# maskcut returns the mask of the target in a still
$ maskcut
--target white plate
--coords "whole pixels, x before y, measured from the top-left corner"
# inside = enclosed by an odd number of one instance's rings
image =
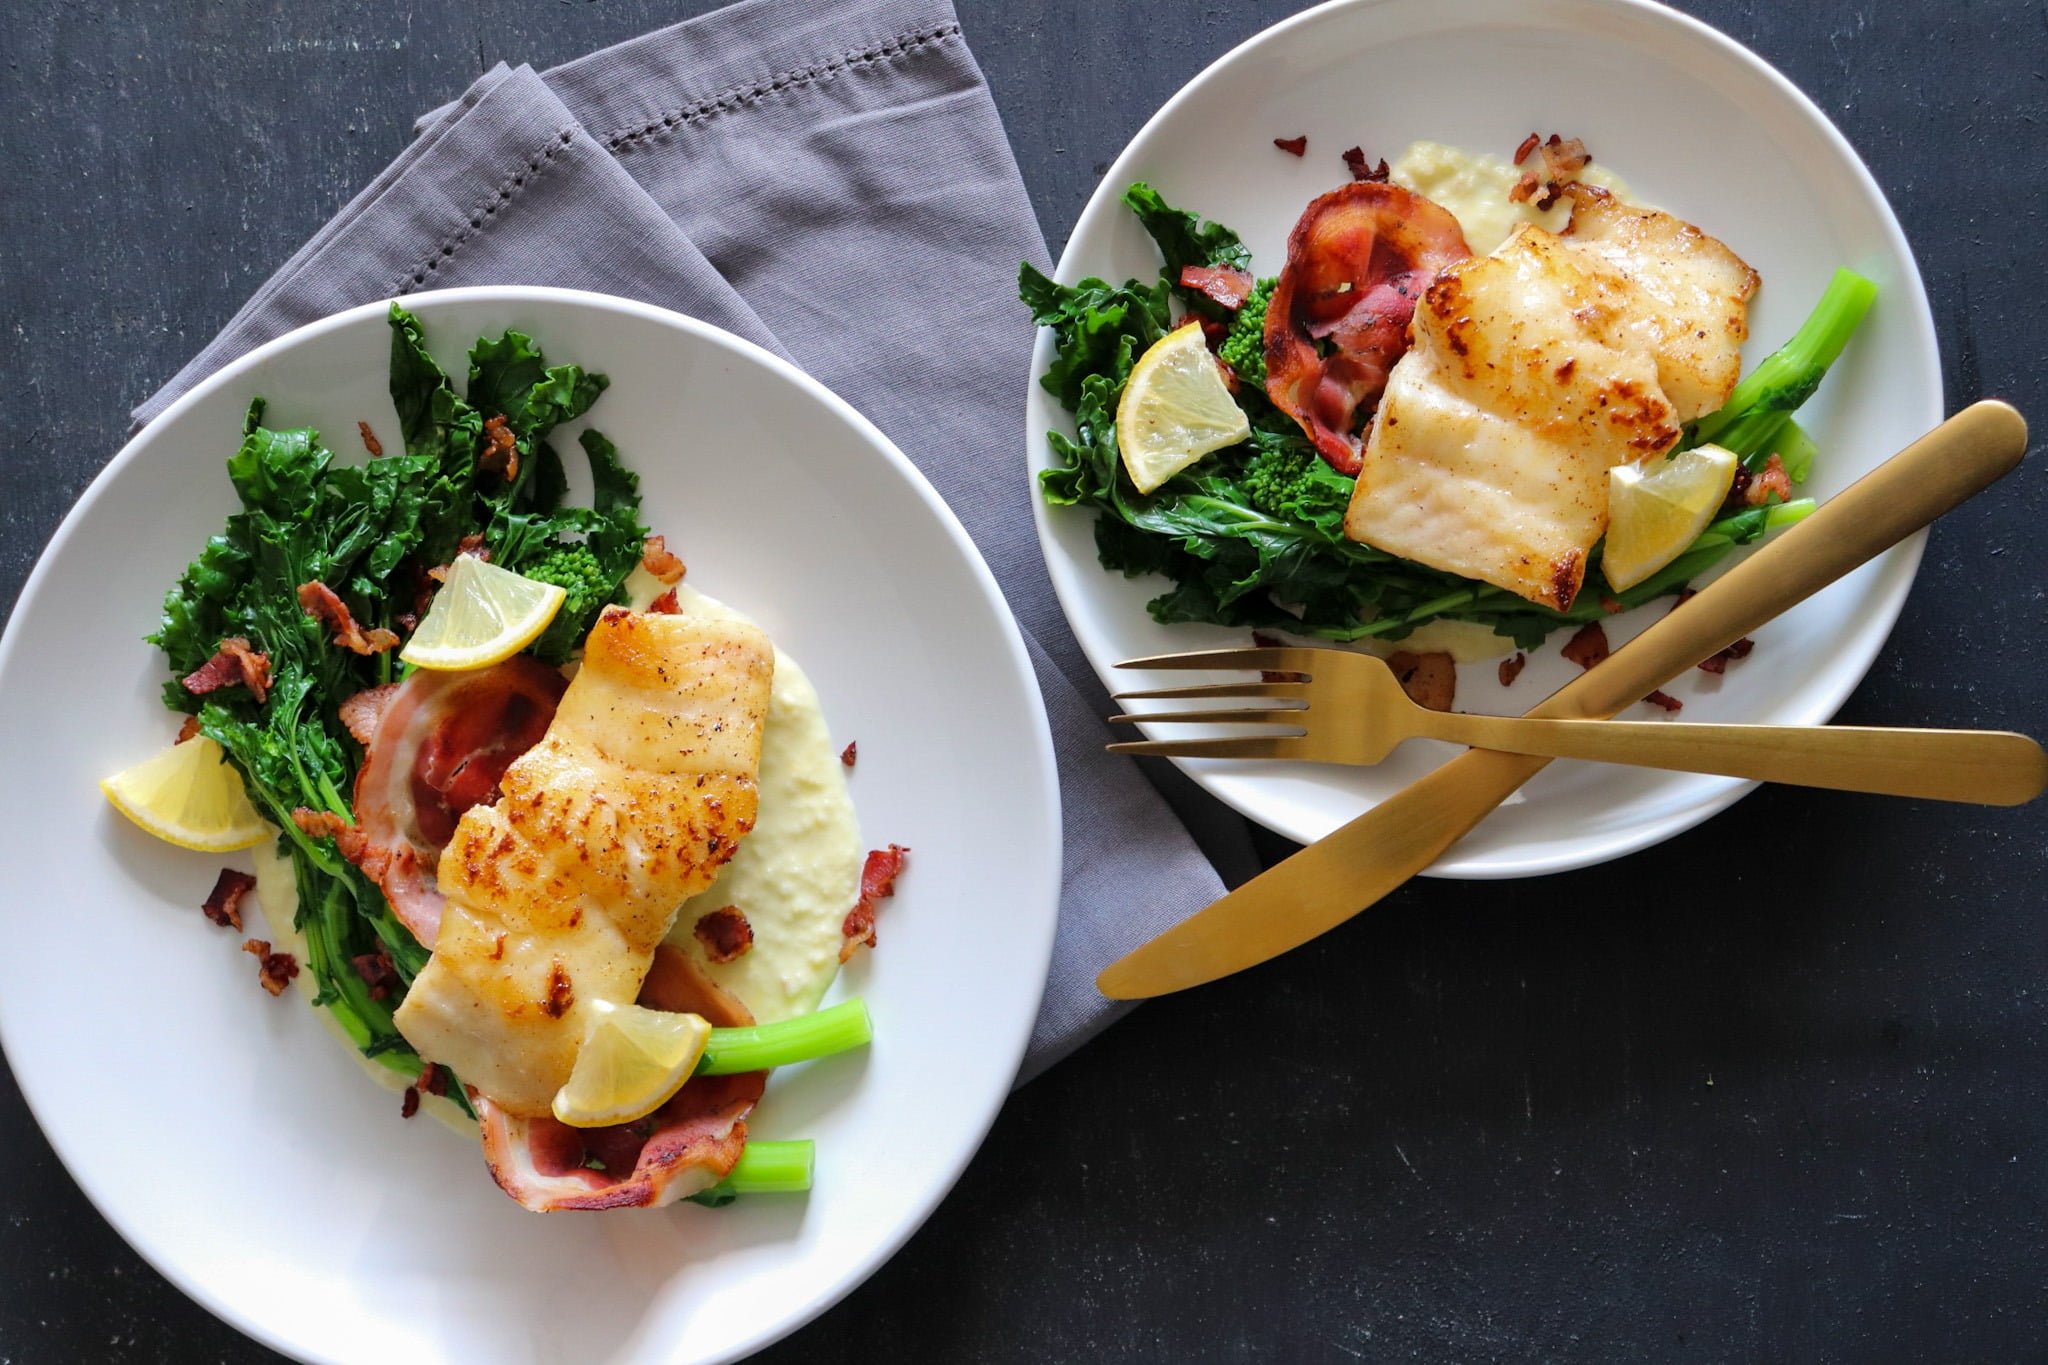
[[[869,998],[877,1037],[868,1052],[775,1075],[751,1128],[758,1137],[816,1139],[817,1187],[808,1197],[757,1197],[728,1207],[549,1215],[526,1214],[495,1188],[474,1145],[422,1117],[406,1123],[296,995],[265,996],[234,936],[207,923],[197,908],[225,859],[172,850],[130,826],[99,797],[96,781],[165,744],[177,727],[157,700],[163,658],[144,642],[167,586],[232,508],[225,467],[251,394],[267,395],[272,424],[315,423],[337,451],[354,451],[359,417],[393,440],[383,305],[357,309],[305,328],[226,368],[152,424],[92,484],[35,570],[0,646],[0,859],[17,884],[0,911],[9,969],[0,1018],[8,1059],[45,1133],[91,1200],[150,1262],[207,1308],[275,1349],[339,1361],[704,1361],[734,1357],[794,1329],[858,1284],[918,1227],[965,1166],[1010,1087],[1035,1015],[1053,943],[1059,868],[1057,795],[1050,739],[1022,641],[987,570],[937,495],[878,431],[814,381],[745,341],[657,308],[567,291],[491,288],[423,294],[410,301],[451,373],[474,338],[516,325],[553,356],[609,373],[613,384],[589,415],[641,476],[646,516],[689,561],[691,583],[753,614],[812,674],[837,738],[860,742],[852,786],[868,846],[896,840],[914,849],[910,870],[881,916],[879,950],[855,961],[834,991]]]
[[[1356,0],[1319,7],[1272,28],[1225,56],[1168,101],[1116,161],[1077,222],[1056,277],[1157,278],[1158,253],[1117,197],[1132,180],[1149,180],[1170,202],[1230,225],[1243,235],[1260,273],[1277,273],[1287,232],[1310,198],[1347,178],[1338,153],[1356,144],[1376,159],[1423,137],[1507,155],[1529,130],[1579,137],[1643,196],[1720,236],[1759,270],[1765,284],[1751,312],[1750,363],[1791,334],[1839,265],[1854,268],[1879,283],[1880,302],[1801,420],[1823,447],[1808,492],[1830,496],[1941,419],[1941,384],[1931,316],[1906,240],[1868,171],[1816,107],[1754,55],[1693,19],[1636,0]],[[1751,789],[1737,780],[1555,763],[1429,869],[1437,875],[1479,878],[1529,875],[1583,866],[1642,848],[1696,824]],[[1668,689],[1685,701],[1684,720],[1819,723],[1833,714],[1868,669],[1901,607],[1922,551],[1917,537],[1762,630],[1756,653],[1717,681],[1696,672]],[[1162,652],[1249,643],[1243,631],[1153,624],[1143,606],[1164,580],[1127,580],[1102,570],[1094,554],[1091,510],[1046,507],[1034,498],[1052,580],[1083,649],[1110,686],[1131,684],[1114,661]],[[1449,746],[1416,742],[1373,770],[1185,760],[1189,775],[1242,813],[1299,842],[1319,838],[1451,756]],[[1500,688],[1493,663],[1465,665],[1459,680],[1460,709],[1518,714],[1578,671],[1557,656],[1560,635],[1535,656],[1513,690]],[[1048,466],[1047,429],[1072,430],[1063,411],[1034,381],[1028,419],[1033,470]],[[1606,625],[1617,645],[1666,608],[1656,602]],[[1270,140],[1308,134],[1305,160],[1278,151]],[[1051,359],[1049,332],[1035,353],[1034,377]]]

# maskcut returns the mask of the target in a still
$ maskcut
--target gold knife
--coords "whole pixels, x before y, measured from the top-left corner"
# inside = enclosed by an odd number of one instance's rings
[[[1766,544],[1593,668],[1528,712],[1537,717],[1609,717],[1935,520],[2015,468],[2026,451],[2026,423],[2010,405],[1987,399],[1964,409]],[[1144,999],[1206,983],[1275,957],[1351,918],[1420,872],[1551,760],[1476,749],[1463,754],[1104,969],[1096,982],[1105,997]]]

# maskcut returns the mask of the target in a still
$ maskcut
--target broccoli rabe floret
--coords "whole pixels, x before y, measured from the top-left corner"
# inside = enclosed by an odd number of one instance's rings
[[[1266,514],[1311,524],[1328,536],[1341,536],[1341,524],[1356,481],[1332,468],[1308,443],[1296,436],[1263,430],[1253,433],[1253,453],[1238,478],[1248,502]]]
[[[551,663],[561,663],[580,645],[597,611],[612,601],[618,588],[589,547],[579,543],[556,543],[544,557],[518,570],[526,577],[565,588],[567,596],[550,625],[534,645],[535,655]]]
[[[1258,281],[1232,321],[1227,335],[1218,352],[1221,359],[1231,367],[1242,383],[1262,389],[1267,377],[1262,343],[1266,312],[1278,277],[1270,277]]]

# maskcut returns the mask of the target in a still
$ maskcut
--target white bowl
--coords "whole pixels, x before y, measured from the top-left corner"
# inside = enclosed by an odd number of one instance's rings
[[[384,305],[355,309],[281,338],[214,376],[147,428],[88,489],[37,566],[0,645],[0,859],[16,882],[0,913],[9,966],[0,1019],[8,1060],[46,1135],[92,1201],[154,1266],[220,1317],[283,1352],[329,1361],[708,1361],[741,1355],[802,1324],[857,1284],[918,1227],[967,1163],[1011,1085],[1031,1029],[1051,954],[1059,880],[1057,792],[1050,739],[1022,641],[985,566],[938,496],[878,431],[816,382],[751,344],[662,309],[570,291],[487,287],[409,299],[452,374],[475,337],[513,326],[614,381],[589,416],[641,476],[646,520],[688,559],[691,583],[751,613],[814,677],[836,737],[860,742],[852,787],[869,847],[895,840],[914,850],[897,896],[881,911],[878,951],[858,957],[834,990],[870,1000],[877,1034],[871,1050],[775,1075],[751,1128],[757,1137],[816,1139],[817,1186],[808,1197],[750,1197],[723,1209],[526,1214],[493,1186],[476,1145],[423,1118],[401,1122],[395,1097],[371,1084],[296,994],[265,996],[235,935],[209,925],[198,909],[224,859],[180,852],[147,837],[106,806],[95,783],[167,743],[177,726],[157,700],[166,665],[146,643],[165,590],[234,505],[224,467],[251,394],[267,395],[271,424],[317,424],[337,451],[355,451],[358,418],[392,442]]]
[[[1157,277],[1158,253],[1117,197],[1132,180],[1149,180],[1170,202],[1236,228],[1267,275],[1284,260],[1284,237],[1310,198],[1347,178],[1338,153],[1357,144],[1374,160],[1425,138],[1507,155],[1530,130],[1579,137],[1643,197],[1717,234],[1759,270],[1765,284],[1751,312],[1750,363],[1792,334],[1839,265],[1875,279],[1880,301],[1801,419],[1823,448],[1807,493],[1828,497],[1941,420],[1941,384],[1931,316],[1909,248],[1879,189],[1853,151],[1812,103],[1752,53],[1698,22],[1643,0],[1338,0],[1275,26],[1226,55],[1175,95],[1134,138],[1084,209],[1058,267],[1057,279]],[[1429,869],[1451,877],[1509,877],[1571,869],[1632,852],[1693,826],[1753,788],[1736,780],[1557,762]],[[1757,651],[1718,680],[1696,671],[1666,689],[1684,700],[1684,721],[1823,723],[1868,670],[1904,602],[1925,539],[1916,537],[1759,631]],[[1092,511],[1033,502],[1054,585],[1083,650],[1111,688],[1137,685],[1114,662],[1156,653],[1249,643],[1244,631],[1153,624],[1143,607],[1165,581],[1114,576],[1096,562]],[[1320,838],[1453,755],[1447,745],[1414,742],[1374,769],[1180,760],[1195,781],[1246,815],[1301,843]],[[1513,689],[1500,687],[1491,662],[1461,668],[1457,704],[1463,710],[1518,714],[1578,672],[1556,654],[1562,634],[1534,656]],[[1035,355],[1028,423],[1033,472],[1052,465],[1044,435],[1072,426],[1035,380],[1052,356],[1047,332]],[[1667,609],[1661,601],[1605,623],[1616,645]],[[1274,137],[1309,136],[1305,159],[1279,152]]]

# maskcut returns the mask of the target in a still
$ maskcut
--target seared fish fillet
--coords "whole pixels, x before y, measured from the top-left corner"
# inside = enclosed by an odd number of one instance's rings
[[[632,1002],[680,903],[709,884],[754,824],[761,736],[773,675],[773,647],[762,632],[745,622],[698,616],[639,614],[615,607],[603,613],[544,739],[506,769],[499,803],[466,811],[439,862],[439,887],[447,899],[433,955],[395,1015],[398,1029],[423,1057],[446,1064],[509,1114],[544,1115],[574,1065],[590,1000]]]
[[[1605,530],[1607,468],[1663,453],[1678,440],[1681,422],[1720,405],[1735,383],[1756,274],[1719,242],[1669,214],[1619,204],[1600,190],[1574,186],[1579,205],[1567,236],[1524,224],[1495,253],[1449,266],[1427,290],[1414,316],[1411,347],[1394,367],[1369,436],[1345,526],[1349,537],[1442,570],[1496,584],[1540,604],[1564,609],[1580,590],[1587,554]]]

